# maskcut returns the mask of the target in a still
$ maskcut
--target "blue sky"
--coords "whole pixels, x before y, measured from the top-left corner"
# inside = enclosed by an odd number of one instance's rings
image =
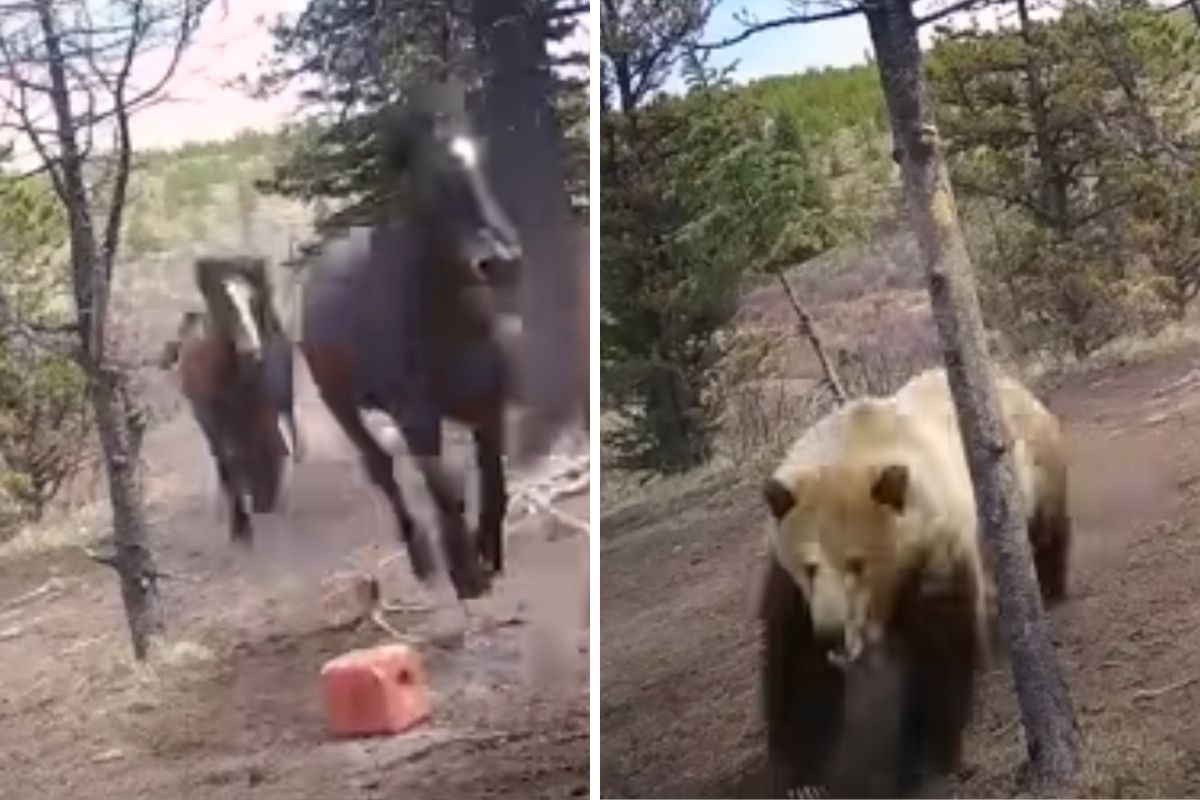
[[[861,16],[853,17],[810,25],[792,26],[761,33],[738,45],[712,54],[712,66],[722,66],[735,61],[739,62],[735,76],[739,82],[769,75],[793,73],[828,66],[843,67],[862,63],[871,47],[865,19]],[[787,15],[790,11],[788,0],[723,0],[714,13],[705,38],[712,42],[740,32],[742,26],[733,17],[748,7],[758,19],[765,20]]]
[[[862,15],[807,25],[796,25],[760,33],[736,46],[714,53],[710,62],[714,67],[738,62],[734,79],[743,82],[770,75],[791,74],[814,68],[851,66],[864,63],[867,55],[872,50],[866,22]],[[745,9],[751,9],[756,19],[764,21],[794,13],[788,0],[721,0],[710,21],[704,41],[717,41],[740,32],[743,26],[734,18]],[[1007,19],[1011,14],[1006,10],[990,7],[968,14],[959,14],[947,21],[957,26],[974,19],[985,29],[995,28],[1001,18]],[[1056,14],[1053,2],[1034,0],[1030,13],[1036,20]],[[923,48],[930,45],[934,30],[929,26],[922,29],[919,35]],[[676,75],[667,85],[668,92],[682,89],[682,81]],[[932,4],[923,4],[928,11]]]

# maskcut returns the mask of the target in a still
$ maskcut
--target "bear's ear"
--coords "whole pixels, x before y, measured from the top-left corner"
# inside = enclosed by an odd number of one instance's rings
[[[904,512],[909,478],[907,466],[898,464],[888,466],[882,469],[876,477],[871,489],[871,496],[874,501],[893,509],[898,513]]]
[[[763,488],[763,496],[775,519],[780,520],[789,512],[796,502],[794,495],[784,484],[775,477],[767,478]]]

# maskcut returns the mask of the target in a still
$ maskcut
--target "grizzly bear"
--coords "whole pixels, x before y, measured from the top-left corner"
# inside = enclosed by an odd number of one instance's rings
[[[908,795],[926,778],[951,773],[959,763],[962,735],[970,714],[974,680],[984,658],[991,625],[991,582],[978,537],[972,484],[944,371],[932,370],[916,376],[891,397],[853,400],[815,424],[797,441],[763,487],[770,513],[767,562],[760,609],[764,630],[762,685],[771,771],[776,791],[791,796],[813,791],[842,791],[848,784],[831,768],[840,744],[849,670],[860,668],[865,653],[897,666],[900,674],[898,738],[890,786],[879,790]],[[1013,453],[1039,583],[1046,603],[1064,599],[1070,530],[1066,506],[1066,461],[1058,421],[1017,381],[998,375],[1003,418],[1013,440]]]

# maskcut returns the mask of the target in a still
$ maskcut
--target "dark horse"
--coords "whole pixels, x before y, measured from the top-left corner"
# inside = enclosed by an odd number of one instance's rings
[[[415,574],[425,583],[432,579],[435,564],[429,543],[416,527],[394,475],[392,458],[364,427],[360,410],[381,410],[395,421],[422,473],[438,512],[447,569],[460,600],[485,593],[492,575],[503,571],[502,529],[508,503],[502,462],[504,412],[513,388],[512,369],[504,338],[502,304],[513,296],[522,251],[514,228],[493,197],[480,166],[480,146],[461,118],[450,120],[410,109],[395,116],[385,134],[385,164],[408,173],[407,213],[385,227],[352,229],[347,236],[324,243],[305,286],[301,346],[324,403],[362,455],[366,471],[392,507]],[[448,419],[472,428],[481,487],[478,535],[473,546],[464,523],[464,496],[441,461],[442,422]]]
[[[291,348],[272,310],[261,259],[201,259],[196,265],[198,281],[210,311],[184,313],[176,340],[167,343],[162,362],[164,369],[178,361],[181,388],[204,435],[216,465],[219,481],[230,503],[230,535],[235,541],[248,542],[252,536],[249,509],[262,514],[276,509],[286,451],[280,421],[288,423],[292,437],[293,455],[298,441],[292,409]]]
[[[274,305],[265,261],[262,257],[242,255],[199,258],[195,266],[196,281],[219,333],[233,340],[238,356],[240,374],[261,376],[288,435],[288,445],[295,461],[302,457],[300,436],[294,413],[293,346],[287,335]]]

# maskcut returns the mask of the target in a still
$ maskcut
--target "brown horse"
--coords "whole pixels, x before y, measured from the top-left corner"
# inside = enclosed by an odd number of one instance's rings
[[[248,255],[228,255],[217,257],[202,257],[195,262],[196,283],[202,294],[215,327],[234,342],[242,371],[262,371],[266,387],[276,405],[281,424],[285,426],[289,449],[295,461],[301,461],[302,453],[299,431],[294,412],[293,345],[286,333],[274,304],[265,259]]]
[[[161,364],[165,369],[178,362],[181,387],[212,454],[220,483],[230,503],[230,532],[232,540],[247,543],[252,537],[249,509],[262,514],[276,509],[286,450],[281,428],[280,389],[272,390],[270,378],[282,371],[265,368],[282,351],[265,347],[261,327],[247,312],[255,293],[243,291],[248,284],[233,283],[227,293],[237,321],[220,326],[209,312],[185,312],[180,325],[177,340],[167,343]],[[205,270],[204,262],[197,262],[198,274]],[[290,398],[290,373],[287,392]]]
[[[365,428],[360,411],[379,410],[393,418],[422,473],[439,515],[445,564],[460,599],[477,597],[486,592],[491,575],[503,571],[502,527],[508,503],[502,462],[504,412],[513,390],[512,362],[502,336],[505,317],[501,306],[513,302],[521,249],[514,228],[495,200],[480,165],[480,145],[460,117],[450,120],[411,110],[398,117],[385,136],[389,163],[409,173],[408,207],[403,218],[381,228],[357,228],[319,248],[305,286],[301,346],[324,403],[362,455],[366,471],[392,507],[415,574],[425,583],[434,575],[433,551],[410,515],[394,475],[392,458]],[[477,536],[473,547],[464,524],[464,495],[441,461],[442,422],[448,419],[472,428],[482,491]]]

